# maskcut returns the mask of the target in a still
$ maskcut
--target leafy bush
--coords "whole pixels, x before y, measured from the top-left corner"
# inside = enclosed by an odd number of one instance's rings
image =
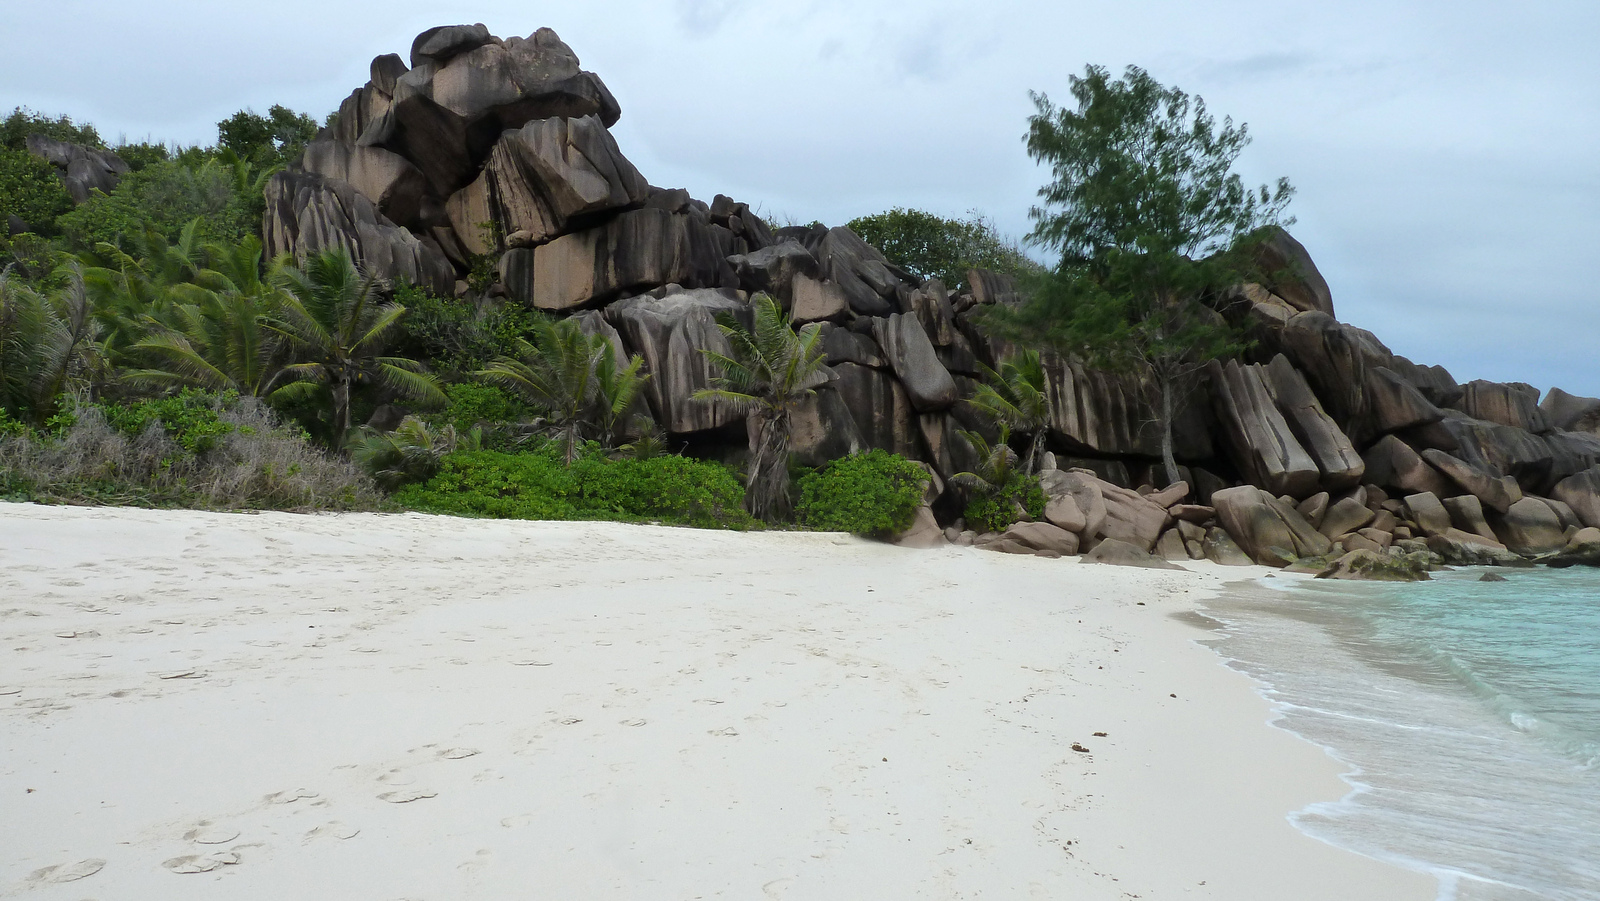
[[[480,425],[492,426],[520,422],[531,414],[523,402],[499,387],[470,382],[446,386],[444,390],[448,400],[447,406],[437,418],[463,434]]]
[[[980,268],[1016,275],[1038,271],[1040,266],[1026,256],[1015,243],[1001,236],[990,221],[974,212],[965,220],[947,219],[920,210],[896,208],[886,212],[849,221],[848,226],[865,240],[880,249],[891,262],[925,279],[939,278],[948,289],[965,285],[967,269]]]
[[[77,125],[66,115],[54,118],[35,112],[24,107],[16,107],[0,124],[0,147],[16,150],[24,149],[27,137],[33,134],[40,134],[55,140],[83,145],[95,149],[103,149],[104,144],[95,128],[89,124]]]
[[[1016,507],[1019,503],[1035,519],[1042,518],[1047,499],[1036,476],[1023,476],[1019,474],[993,494],[976,496],[968,503],[963,514],[968,528],[978,532],[1001,532],[1017,521]]]
[[[110,195],[97,195],[58,219],[60,229],[74,246],[87,249],[100,242],[116,244],[119,237],[143,232],[149,227],[155,228],[170,242],[177,242],[184,227],[197,218],[201,220],[199,236],[202,241],[237,242],[260,227],[252,213],[253,199],[241,191],[236,170],[213,159],[196,166],[177,160],[153,163],[138,171],[124,175]]]
[[[233,152],[238,158],[258,165],[271,167],[289,162],[314,138],[318,130],[318,123],[311,116],[299,113],[280,105],[272,105],[265,117],[250,110],[243,110],[218,123],[219,146]]]
[[[480,434],[476,429],[460,434],[452,424],[435,431],[415,416],[406,416],[393,432],[381,433],[367,426],[362,426],[348,444],[351,458],[371,476],[381,488],[392,491],[407,484],[425,481],[438,472],[442,458],[458,449],[478,450],[481,441]]]
[[[171,152],[167,146],[159,143],[139,142],[119,144],[113,151],[126,163],[131,171],[138,172],[154,164],[168,161],[171,157]]]
[[[539,313],[511,303],[476,302],[468,299],[441,298],[423,288],[403,284],[396,287],[394,300],[406,307],[404,352],[412,356],[433,360],[437,371],[462,373],[481,370],[496,358],[515,355],[515,341],[528,335]]]
[[[882,450],[874,450],[833,461],[824,469],[803,476],[798,482],[800,498],[797,508],[798,521],[809,528],[832,531],[845,531],[878,538],[902,531],[911,525],[929,479],[928,474],[913,462]]]
[[[203,454],[215,448],[221,438],[234,430],[234,425],[220,418],[223,411],[238,404],[239,396],[234,392],[219,394],[186,388],[178,394],[167,398],[142,400],[127,404],[100,404],[99,409],[110,427],[128,437],[137,438],[153,426],[157,426],[184,451],[190,454]]]
[[[24,150],[0,148],[0,224],[13,214],[24,220],[34,232],[45,235],[54,234],[58,217],[72,209],[72,201],[63,182],[52,165]]]
[[[192,423],[187,435],[210,432],[204,452],[190,452],[153,418],[136,436],[111,425],[105,407],[90,406],[54,418],[44,431],[0,430],[0,495],[14,500],[219,509],[346,510],[378,508],[382,499],[369,479],[350,462],[330,458],[309,444],[301,431],[284,427],[254,398],[242,398],[228,406],[216,399],[214,425],[205,425],[206,417],[186,408],[179,415]],[[130,428],[137,417],[128,416],[122,426]]]
[[[614,460],[595,454],[585,455],[570,467],[564,466],[560,448],[553,442],[534,452],[513,454],[491,451],[461,452],[444,457],[438,474],[424,484],[407,486],[393,496],[401,506],[425,512],[510,519],[648,521],[705,528],[748,528],[751,522],[743,510],[743,490],[735,473],[718,464],[675,456]]]

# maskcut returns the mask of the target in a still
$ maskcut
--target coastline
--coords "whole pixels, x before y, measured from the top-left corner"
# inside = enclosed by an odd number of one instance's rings
[[[0,504],[0,632],[6,639],[0,702],[0,787],[15,815],[0,818],[0,897],[74,898],[115,885],[121,898],[268,897],[305,890],[358,898],[498,898],[539,886],[555,897],[958,897],[1434,899],[1434,879],[1333,847],[1296,830],[1291,814],[1349,794],[1343,767],[1319,747],[1268,724],[1272,709],[1253,681],[1200,642],[1193,615],[1209,597],[1264,570],[1190,564],[1191,574],[1088,565],[956,548],[918,552],[832,534],[708,532],[615,524],[458,520],[410,514],[256,515]],[[104,860],[102,869],[69,883],[74,864]]]

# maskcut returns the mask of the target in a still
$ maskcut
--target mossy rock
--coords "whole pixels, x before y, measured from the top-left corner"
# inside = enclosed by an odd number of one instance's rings
[[[1391,554],[1381,554],[1359,548],[1340,557],[1316,576],[1318,578],[1352,580],[1393,581],[1409,582],[1431,580],[1429,573],[1431,561],[1427,554],[1418,552]]]

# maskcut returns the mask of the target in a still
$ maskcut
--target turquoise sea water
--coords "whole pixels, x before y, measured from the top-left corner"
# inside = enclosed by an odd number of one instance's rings
[[[1441,899],[1492,901],[1600,899],[1600,570],[1502,570],[1509,582],[1480,583],[1476,569],[1439,573],[1433,582],[1400,585],[1266,579],[1260,589],[1215,602],[1207,611],[1225,625],[1214,645],[1237,668],[1257,677],[1282,718],[1277,724],[1323,746],[1352,769],[1352,793],[1340,801],[1317,805],[1293,816],[1298,827],[1331,843],[1439,876]]]

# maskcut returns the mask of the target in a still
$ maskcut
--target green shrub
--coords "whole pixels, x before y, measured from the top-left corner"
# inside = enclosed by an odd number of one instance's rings
[[[613,460],[590,452],[569,467],[563,465],[561,449],[553,442],[533,452],[514,454],[486,450],[454,453],[444,458],[437,474],[424,484],[407,486],[394,495],[394,501],[404,507],[425,512],[510,519],[648,521],[705,528],[748,528],[751,522],[743,509],[743,489],[735,473],[719,464],[673,456],[662,456],[644,460]]]
[[[77,125],[66,115],[54,118],[17,106],[0,124],[0,147],[16,150],[24,149],[28,135],[38,134],[60,141],[77,144],[96,149],[104,149],[104,144],[93,125]]]
[[[310,444],[301,430],[281,426],[263,404],[251,397],[225,403],[214,397],[210,414],[201,413],[196,399],[176,411],[167,408],[167,416],[181,423],[172,430],[150,427],[157,419],[145,417],[152,410],[93,405],[53,417],[41,431],[0,429],[0,495],[10,500],[217,509],[347,510],[377,508],[382,501],[371,480],[349,461],[329,457]],[[206,449],[198,453],[187,450],[173,435]],[[119,419],[120,427],[111,425],[111,415]]]
[[[446,386],[444,390],[448,400],[446,408],[435,418],[455,427],[457,431],[464,434],[480,424],[491,426],[520,422],[530,415],[530,411],[522,401],[499,387],[472,382]]]
[[[260,227],[252,212],[254,200],[241,192],[235,169],[212,160],[195,166],[175,160],[151,163],[139,171],[125,174],[110,195],[98,194],[56,221],[71,244],[88,250],[100,242],[117,244],[119,237],[141,233],[152,226],[170,242],[176,242],[186,224],[200,218],[199,237],[204,241],[237,242]]]
[[[1042,517],[1046,503],[1046,497],[1037,477],[1018,475],[993,495],[975,497],[967,504],[963,515],[968,529],[981,532],[1001,532],[1018,520],[1015,508],[1018,503],[1035,519]]]
[[[1015,276],[1038,271],[1040,267],[1026,256],[1015,243],[1000,235],[991,221],[972,211],[965,220],[947,219],[916,209],[895,208],[885,212],[852,220],[847,226],[882,252],[889,261],[925,279],[938,278],[951,289],[965,285],[967,271],[972,268],[988,269]]]
[[[409,355],[434,361],[436,371],[462,373],[481,370],[498,356],[515,356],[514,340],[527,337],[539,312],[508,302],[482,302],[465,299],[439,297],[420,287],[402,284],[396,287],[394,299],[406,307],[403,351]]]
[[[160,399],[142,400],[126,404],[103,404],[99,406],[108,424],[117,431],[131,438],[138,438],[153,424],[159,423],[165,433],[185,451],[191,454],[203,454],[213,449],[221,438],[233,431],[234,426],[219,417],[223,411],[237,404],[238,396],[234,391],[219,394],[193,389],[186,389],[176,395]]]
[[[35,233],[46,235],[55,234],[58,218],[72,209],[72,202],[63,182],[51,164],[23,150],[0,148],[0,225],[13,213],[23,219]]]
[[[818,530],[843,531],[880,538],[901,531],[911,525],[929,479],[928,474],[913,462],[882,450],[873,450],[834,461],[824,469],[802,476],[798,482],[800,498],[797,508],[797,519],[802,525]]]

